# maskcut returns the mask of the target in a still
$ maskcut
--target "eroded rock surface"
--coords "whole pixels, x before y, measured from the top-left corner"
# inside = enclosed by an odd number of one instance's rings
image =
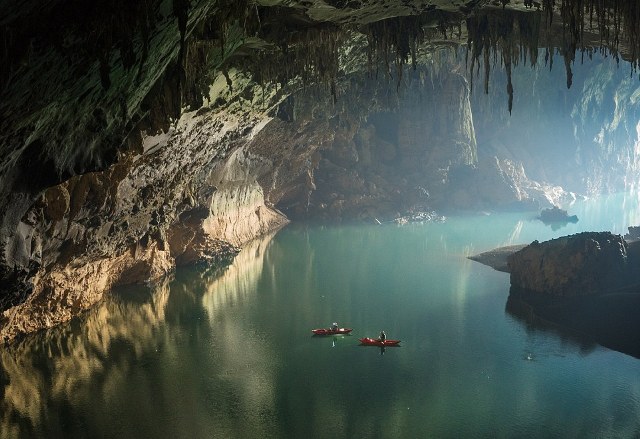
[[[508,257],[508,269],[510,273],[512,292],[520,290],[559,297],[582,296],[590,296],[612,291],[638,282],[636,252],[630,253],[628,244],[620,236],[605,232],[585,232],[574,235],[563,237],[540,243],[536,241]]]
[[[125,156],[115,165],[105,170],[77,176],[47,190],[23,217],[17,226],[22,232],[12,237],[10,259],[30,268],[22,287],[31,291],[28,295],[6,296],[12,301],[0,318],[0,337],[7,342],[18,335],[53,326],[68,320],[95,303],[114,285],[155,280],[171,271],[175,265],[203,261],[215,262],[233,256],[241,246],[256,236],[283,226],[288,221],[281,213],[265,205],[263,189],[255,182],[262,172],[275,172],[277,168],[264,166],[264,159],[240,148],[248,143],[256,126],[261,129],[270,118],[264,111],[256,110],[251,101],[242,100],[217,111],[185,112],[166,135],[161,147]],[[234,93],[225,86],[215,98],[233,99]],[[237,78],[236,93],[243,91],[241,76]]]

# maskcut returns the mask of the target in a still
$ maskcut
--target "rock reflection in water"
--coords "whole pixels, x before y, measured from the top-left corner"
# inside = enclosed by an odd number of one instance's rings
[[[213,276],[203,282],[202,306],[206,312],[212,334],[210,341],[212,348],[212,362],[215,361],[215,368],[211,369],[211,382],[223,395],[212,400],[210,409],[216,413],[215,426],[216,431],[227,432],[220,437],[278,437],[275,427],[275,421],[277,417],[275,379],[279,369],[276,359],[270,346],[268,334],[259,334],[229,310],[242,304],[255,296],[266,263],[265,256],[275,233],[262,238],[256,239],[247,244],[221,276]]]
[[[540,298],[534,294],[510,293],[506,305],[506,312],[527,325],[528,329],[552,332],[562,339],[577,346],[582,353],[588,353],[596,349],[599,344],[606,347],[635,357],[640,359],[640,322],[637,318],[640,308],[640,293],[619,292],[592,297],[558,299]]]
[[[1,430],[9,437],[39,436],[44,433],[53,436],[63,435],[68,432],[62,424],[63,409],[81,406],[91,406],[96,397],[107,398],[130,364],[145,354],[156,350],[158,341],[155,334],[165,319],[165,311],[169,295],[169,279],[153,286],[152,291],[143,303],[132,303],[117,295],[110,295],[97,306],[78,319],[67,324],[36,334],[2,350],[0,357],[2,371]],[[117,354],[120,361],[114,361],[112,357]]]
[[[217,318],[220,311],[242,300],[242,296],[255,291],[255,283],[259,280],[265,250],[272,236],[251,243],[239,254],[237,263],[224,270],[193,269],[151,287],[131,287],[112,294],[80,318],[69,323],[34,335],[0,351],[0,437],[5,438],[36,437],[179,437],[185,430],[197,437],[223,437],[241,432],[249,436],[271,430],[274,401],[271,376],[264,371],[273,370],[267,349],[257,340],[248,346],[242,330],[233,319]],[[237,422],[243,413],[254,413],[254,417]],[[203,350],[201,344],[211,342],[212,350]]]

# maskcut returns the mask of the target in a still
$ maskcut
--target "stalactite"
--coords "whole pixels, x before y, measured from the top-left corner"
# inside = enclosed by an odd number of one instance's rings
[[[456,28],[461,34],[461,15],[437,10],[414,16],[398,17],[391,18],[367,25],[361,30],[367,35],[368,43],[368,58],[371,64],[377,65],[381,63],[385,66],[388,74],[390,74],[390,59],[395,67],[397,86],[398,88],[402,80],[403,68],[409,61],[410,56],[412,66],[415,70],[417,63],[417,54],[418,48],[433,35],[424,28],[433,30],[446,39],[452,36]]]
[[[621,0],[562,0],[557,10],[561,18],[563,34],[561,49],[567,68],[567,84],[571,85],[571,70],[570,65],[574,60],[576,51],[584,52],[592,50],[584,44],[585,32],[590,31],[597,32],[600,38],[601,50],[607,55],[613,56],[617,61],[621,56],[631,62],[633,70],[637,70],[640,53],[640,32],[638,28],[640,24],[640,2]],[[544,0],[544,8],[548,18],[548,25],[551,26],[553,16],[557,6],[555,0]]]
[[[573,77],[572,67],[577,52],[589,54],[592,49],[585,44],[585,33],[598,31],[601,42],[601,50],[617,59],[621,56],[630,61],[634,70],[638,68],[638,58],[640,54],[640,2],[632,1],[610,0],[544,0],[542,6],[547,28],[551,29],[555,13],[560,15],[561,41],[552,40],[551,31],[547,32],[548,39],[545,52],[545,61],[552,67],[554,50],[558,49],[564,60],[568,88],[572,87]],[[540,37],[541,15],[537,12],[520,12],[512,10],[494,8],[477,11],[467,18],[468,42],[468,56],[471,60],[470,72],[474,72],[474,67],[482,58],[485,72],[484,84],[486,93],[490,71],[489,53],[502,52],[501,59],[509,77],[511,67],[517,60],[517,52],[525,62],[527,54],[531,65],[536,64]],[[513,98],[512,86],[508,83],[507,88],[510,103]],[[514,44],[515,39],[519,39],[518,44]]]
[[[196,108],[202,105],[204,97],[208,94],[209,86],[216,69],[221,69],[228,80],[223,61],[228,57],[233,55],[232,50],[226,47],[232,31],[244,35],[246,34],[247,18],[253,5],[250,0],[220,0],[214,13],[199,23],[185,40],[178,56],[178,63],[181,67],[181,71],[179,86],[182,105]],[[188,8],[189,0],[174,0],[174,8]],[[174,12],[177,16],[180,12]],[[181,39],[183,38],[181,29]]]
[[[325,25],[310,28],[287,34],[286,39],[275,42],[270,46],[255,53],[250,56],[232,60],[233,64],[251,72],[258,84],[276,83],[284,85],[298,78],[304,87],[315,84],[325,84],[335,101],[338,94],[337,80],[339,73],[339,51],[342,46],[346,36],[344,32],[334,25]]]
[[[524,11],[486,7],[471,13],[466,22],[468,34],[468,56],[471,60],[471,71],[482,63],[484,70],[484,90],[487,94],[491,67],[499,61],[507,71],[508,80],[507,89],[510,112],[513,104],[513,86],[510,80],[511,67],[519,62],[537,64],[542,17],[550,28],[554,20],[554,14],[559,14],[563,37],[561,44],[552,40],[546,41],[545,62],[552,68],[554,51],[558,50],[563,57],[567,74],[567,87],[572,85],[572,67],[576,52],[589,50],[583,43],[585,33],[595,24],[600,32],[603,46],[616,57],[623,42],[635,67],[640,49],[640,36],[636,28],[639,22],[640,6],[635,2],[623,2],[619,0],[542,0],[541,4],[529,1],[525,6],[536,10]],[[199,103],[198,95],[205,91],[198,78],[207,74],[208,59],[212,50],[211,40],[218,42],[224,60],[227,34],[232,22],[241,27],[246,35],[254,35],[272,44],[271,49],[264,49],[239,63],[248,68],[261,83],[276,82],[283,84],[298,77],[304,86],[316,82],[325,83],[335,99],[338,92],[336,81],[339,69],[338,55],[341,44],[337,25],[312,23],[298,11],[284,7],[259,7],[250,0],[219,0],[214,17],[209,18],[208,30],[200,35],[198,44],[186,44],[180,54],[184,59],[186,87],[184,94],[186,101]],[[358,29],[368,37],[367,62],[371,71],[381,65],[385,66],[388,77],[395,76],[396,86],[400,88],[405,64],[410,63],[416,69],[418,51],[431,36],[430,32],[436,32],[445,39],[452,37],[456,30],[461,34],[461,15],[435,10],[430,10],[420,15],[390,18],[369,24]],[[182,35],[184,19],[190,0],[173,0]],[[298,21],[308,20],[308,28],[298,27],[289,28],[280,21],[280,17],[289,17],[299,13]]]
[[[180,49],[178,57],[179,63],[184,57],[185,50],[186,30],[188,16],[188,12],[190,4],[190,0],[173,0],[173,13],[176,17],[178,22],[178,27],[180,35]]]
[[[488,93],[489,80],[491,65],[496,63],[497,55],[500,54],[500,61],[506,70],[507,78],[508,109],[511,114],[512,109],[514,92],[511,77],[512,66],[516,64],[521,60],[525,62],[528,60],[531,65],[536,65],[538,56],[540,12],[523,12],[511,10],[494,8],[489,11],[484,10],[471,15],[467,20],[468,41],[467,46],[467,56],[471,61],[470,69],[471,73],[471,88],[473,85],[474,67],[482,62],[484,69],[484,92]],[[493,53],[493,62],[490,60]]]

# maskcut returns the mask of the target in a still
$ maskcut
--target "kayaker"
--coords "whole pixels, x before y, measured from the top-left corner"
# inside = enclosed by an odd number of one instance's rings
[[[386,338],[386,334],[382,329],[379,336],[379,341],[383,343],[385,342]]]
[[[336,331],[339,329],[337,322],[333,322],[331,326],[331,330]]]

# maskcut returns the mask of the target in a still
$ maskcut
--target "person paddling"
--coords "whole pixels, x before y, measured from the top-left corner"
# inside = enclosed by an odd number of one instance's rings
[[[379,341],[383,344],[385,343],[386,339],[386,332],[385,334],[384,330],[381,330],[379,337]]]

